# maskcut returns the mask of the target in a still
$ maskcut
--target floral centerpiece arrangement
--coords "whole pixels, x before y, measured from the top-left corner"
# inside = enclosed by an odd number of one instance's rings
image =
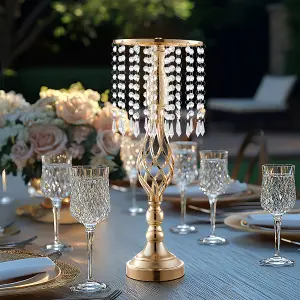
[[[71,153],[74,165],[101,165],[99,164],[110,166],[110,179],[120,179],[125,175],[119,155],[120,141],[118,134],[113,134],[111,130],[112,124],[112,105],[108,100],[108,90],[101,95],[97,92],[89,89],[84,89],[80,83],[72,84],[69,89],[55,90],[42,87],[40,94],[40,99],[35,104],[31,105],[24,100],[22,96],[12,92],[6,93],[0,90],[0,171],[4,170],[15,175],[20,171],[26,184],[33,178],[41,178],[41,156],[45,154],[58,154],[66,150]]]

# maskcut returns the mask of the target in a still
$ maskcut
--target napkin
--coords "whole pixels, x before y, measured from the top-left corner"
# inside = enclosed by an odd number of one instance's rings
[[[246,219],[247,223],[249,224],[261,226],[266,226],[270,227],[274,225],[273,216],[269,214],[250,214]],[[282,224],[282,228],[287,228],[300,229],[300,214],[285,214],[287,215],[283,215]]]
[[[233,194],[242,192],[247,190],[247,184],[245,183],[241,183],[238,181],[233,181],[235,182],[230,183],[225,193],[226,194]],[[187,197],[196,197],[203,196],[204,194],[201,189],[200,190],[199,184],[194,184],[187,187],[186,194]],[[172,196],[177,196],[179,195],[179,191],[177,187],[178,186],[172,185],[174,186],[168,186],[165,191],[163,195]]]
[[[11,279],[28,275],[40,273],[47,271],[54,270],[55,268],[55,263],[50,259],[46,257],[39,257],[35,258],[30,258],[11,261],[5,262],[0,263],[0,281],[8,280]]]

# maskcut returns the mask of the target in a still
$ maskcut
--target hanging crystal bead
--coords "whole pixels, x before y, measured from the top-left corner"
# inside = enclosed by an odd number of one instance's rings
[[[176,132],[178,136],[181,136],[182,131],[181,130],[181,124],[179,120],[180,119],[177,119],[176,126]]]
[[[148,118],[146,116],[146,119],[145,117],[144,128],[147,133],[148,127]]]
[[[119,123],[119,132],[123,135],[125,135],[126,130],[125,129],[125,124],[123,123],[125,123],[123,119],[124,118],[120,118]]]
[[[140,132],[139,123],[140,122],[136,121],[134,123],[134,134],[136,138],[138,136]]]
[[[173,123],[171,122],[169,130],[169,135],[172,139],[174,135],[174,132]]]
[[[116,120],[117,119],[113,118],[112,127],[112,132],[115,134],[117,131]]]
[[[201,125],[201,121],[199,120],[197,121],[196,132],[196,136],[198,137],[201,133],[201,127],[200,129]]]
[[[201,121],[200,130],[200,134],[203,136],[205,134],[205,130],[204,123],[205,122]]]
[[[133,120],[134,119],[130,118],[130,132],[133,133],[134,129],[134,125]]]
[[[189,137],[190,135],[189,122],[187,122],[186,125],[186,136]]]
[[[168,138],[170,134],[168,123],[166,120],[164,123],[164,128],[165,136]]]

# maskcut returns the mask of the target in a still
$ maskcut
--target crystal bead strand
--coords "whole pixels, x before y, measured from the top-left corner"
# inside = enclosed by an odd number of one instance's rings
[[[118,82],[117,77],[117,59],[118,49],[117,45],[113,44],[112,43],[113,49],[112,56],[112,100],[113,104],[112,113],[113,118],[112,125],[112,132],[115,133],[118,131],[116,121],[116,116],[117,112],[116,108],[117,94],[118,91],[117,86]]]
[[[172,138],[174,135],[173,121],[175,120],[175,106],[174,102],[175,98],[175,55],[175,48],[174,46],[170,46],[167,50],[166,52],[168,56],[165,60],[165,71],[167,79],[166,81],[167,87],[167,104],[165,108],[166,110],[166,116],[165,116],[167,123],[169,120],[169,127],[167,124],[168,130],[168,135]]]
[[[196,77],[197,83],[197,91],[196,89],[197,97],[196,95],[197,99],[196,101],[197,105],[197,118],[196,135],[199,136],[200,134],[203,136],[205,132],[204,121],[205,114],[204,101],[204,52],[204,48],[202,47],[197,47],[197,79]]]
[[[129,81],[128,88],[129,86],[129,91],[128,95],[129,99],[128,106],[129,104],[129,110],[128,110],[130,125],[130,132],[133,133],[134,131],[133,111],[134,97],[134,91],[133,87],[134,83],[133,84],[134,68],[134,49],[133,47],[129,47],[129,75],[128,77]]]
[[[175,89],[176,87],[175,99],[176,113],[175,111],[176,117],[176,132],[178,136],[180,136],[182,132],[181,129],[181,125],[180,121],[181,115],[181,49],[179,46],[175,51],[175,69],[176,71],[175,76],[176,82]]]
[[[170,52],[170,47],[165,47],[164,69],[166,75],[165,82],[167,86],[165,89],[165,96],[164,94],[165,100],[166,98],[168,102],[169,92],[168,88],[170,79],[169,76],[169,60]],[[170,133],[169,128],[170,130],[168,119],[169,121],[168,106],[167,104],[164,109],[164,132],[166,137],[169,138]]]
[[[121,116],[119,120],[119,132],[123,135],[125,135],[126,131],[125,124],[126,120],[125,105],[125,88],[126,90],[125,81],[125,77],[126,79],[125,72],[125,46],[123,45],[118,48],[119,55],[118,58],[119,65],[118,63],[118,85],[117,83],[118,91],[118,106],[122,111]]]
[[[187,113],[186,120],[187,118],[186,133],[186,134],[188,138],[191,134],[193,130],[193,125],[194,109],[193,111],[194,103],[194,74],[193,76],[194,70],[194,66],[193,68],[194,62],[194,49],[189,46],[187,46],[185,50],[186,50],[186,107]]]
[[[151,51],[150,47],[144,47],[143,51],[144,55],[144,61],[143,74],[144,86],[143,84],[144,91],[143,95],[144,97],[144,101],[143,101],[145,121],[144,127],[147,133],[148,128],[149,110],[149,106],[147,103],[147,93],[149,92],[147,88],[149,81],[149,73],[151,62]]]
[[[157,96],[158,98],[157,92],[158,88],[157,86],[158,82],[157,73],[157,59],[158,61],[157,52],[157,46],[151,46],[150,49],[150,57],[149,78],[149,91],[147,99],[147,104],[149,108],[149,124],[151,125],[149,129],[149,134],[153,137],[155,137],[157,132],[156,126],[157,114]]]
[[[133,78],[134,86],[133,84],[134,94],[133,96],[134,100],[133,108],[134,112],[133,117],[134,121],[134,126],[135,130],[134,133],[136,137],[138,136],[140,131],[140,127],[139,123],[140,115],[139,111],[140,107],[139,103],[140,97],[139,91],[140,87],[140,77],[139,73],[140,69],[140,46],[136,45],[134,47],[135,56],[134,54],[134,63],[135,61],[134,69],[134,73],[135,71]]]

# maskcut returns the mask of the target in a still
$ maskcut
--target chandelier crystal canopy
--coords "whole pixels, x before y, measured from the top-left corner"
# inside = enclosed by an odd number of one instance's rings
[[[185,123],[185,133],[188,138],[194,130],[197,136],[205,134],[204,122],[205,118],[204,97],[204,77],[205,73],[204,54],[204,47],[203,42],[183,40],[171,40],[156,38],[157,39],[113,40],[112,65],[112,97],[114,106],[121,110],[114,110],[112,129],[114,133],[119,131],[123,136],[126,132],[126,110],[128,111],[130,123],[130,131],[137,137],[140,132],[140,124],[141,115],[144,114],[144,126],[149,135],[155,136],[157,132],[156,123],[158,110],[157,105],[164,106],[164,129],[166,137],[171,138],[175,135],[179,136],[183,133],[182,124]],[[165,95],[160,95],[161,91]],[[185,122],[181,122],[182,118]]]

